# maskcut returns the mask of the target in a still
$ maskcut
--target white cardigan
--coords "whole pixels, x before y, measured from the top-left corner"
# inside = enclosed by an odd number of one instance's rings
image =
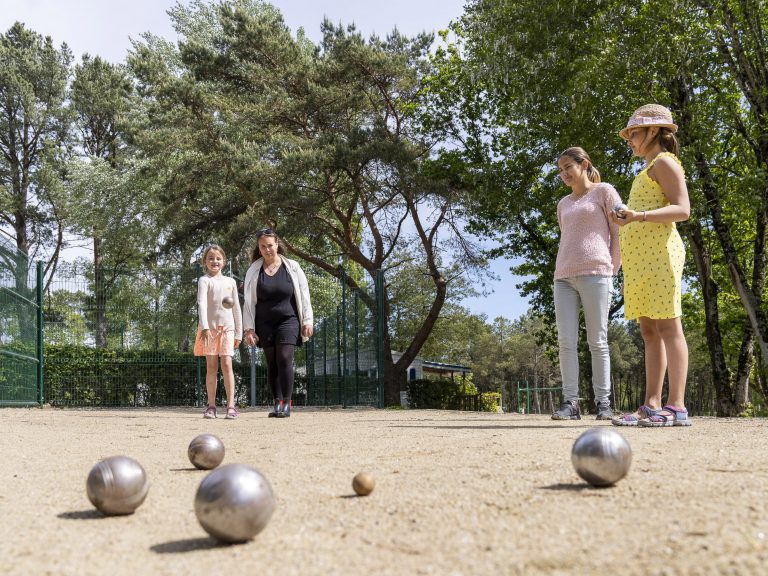
[[[280,255],[282,262],[286,269],[293,285],[298,314],[301,326],[313,326],[313,312],[311,304],[308,284],[305,274],[297,262]],[[257,299],[257,286],[259,273],[263,264],[263,258],[259,258],[251,264],[245,275],[244,288],[243,330],[255,330],[254,322]],[[309,339],[302,334],[302,339],[305,343]]]

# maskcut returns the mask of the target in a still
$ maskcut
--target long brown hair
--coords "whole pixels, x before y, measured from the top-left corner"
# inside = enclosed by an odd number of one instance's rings
[[[598,183],[601,182],[601,177],[599,171],[594,166],[587,152],[582,147],[569,147],[560,154],[557,161],[564,157],[568,157],[578,164],[580,164],[586,160],[588,164],[587,169],[587,176],[590,181],[594,183]]]
[[[278,246],[277,253],[281,255],[285,254],[284,244],[277,234],[270,228],[266,228],[257,232],[256,233],[256,244],[252,250],[251,257],[251,262],[254,262],[262,257],[258,244],[260,239],[265,236],[274,238]]]

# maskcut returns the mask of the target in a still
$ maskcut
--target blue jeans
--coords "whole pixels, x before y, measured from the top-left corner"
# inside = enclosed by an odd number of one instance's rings
[[[610,359],[608,341],[608,314],[611,296],[612,278],[608,276],[579,276],[570,278],[556,279],[554,285],[554,298],[559,348],[559,356],[564,400],[577,400],[579,396],[579,367],[578,356],[579,306],[583,306],[586,328],[587,340],[591,354],[593,376],[592,380],[596,401],[607,400],[610,394]]]

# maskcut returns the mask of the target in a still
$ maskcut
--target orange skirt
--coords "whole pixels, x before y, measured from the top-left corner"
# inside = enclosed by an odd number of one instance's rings
[[[234,330],[227,330],[220,326],[218,329],[209,329],[207,341],[202,336],[202,329],[198,327],[193,352],[195,356],[234,356]]]

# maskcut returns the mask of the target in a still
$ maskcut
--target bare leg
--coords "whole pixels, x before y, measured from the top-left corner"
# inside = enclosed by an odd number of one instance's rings
[[[216,391],[217,387],[218,363],[218,357],[213,355],[206,355],[206,381],[207,401],[207,405],[211,407],[215,406]]]
[[[234,407],[234,377],[232,365],[232,356],[221,356],[220,358],[224,384],[227,401],[227,408],[231,408]]]
[[[641,335],[644,341],[645,353],[646,387],[644,404],[651,408],[657,409],[661,407],[661,396],[664,377],[667,367],[667,356],[658,326],[658,321],[645,317],[639,319]]]
[[[682,327],[681,318],[657,320],[658,330],[663,343],[668,361],[669,392],[667,404],[684,409],[685,403],[684,399],[688,367],[688,349]]]

